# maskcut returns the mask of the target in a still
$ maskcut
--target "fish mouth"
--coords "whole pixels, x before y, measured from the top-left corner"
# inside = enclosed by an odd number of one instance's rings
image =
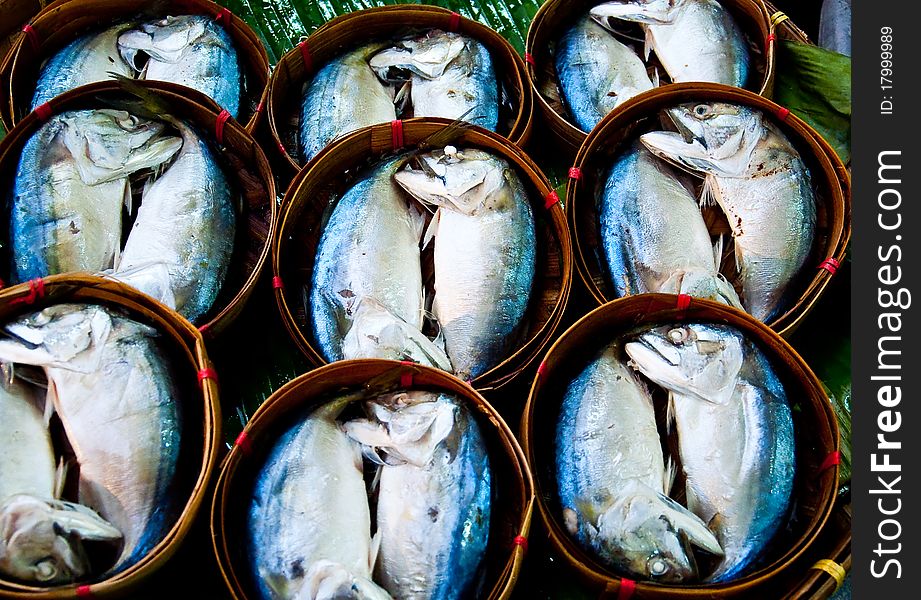
[[[685,112],[678,108],[673,108],[665,111],[670,120],[686,143],[690,144],[699,143],[705,149],[707,149],[707,144],[705,139],[702,134],[702,131],[695,131],[687,121]]]

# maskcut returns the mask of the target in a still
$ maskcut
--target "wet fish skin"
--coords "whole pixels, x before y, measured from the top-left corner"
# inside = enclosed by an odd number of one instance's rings
[[[164,135],[163,124],[136,118],[124,111],[108,110],[70,111],[53,117],[26,142],[20,158],[12,191],[10,225],[13,253],[13,280],[19,282],[65,272],[103,270],[112,266],[120,247],[122,205],[129,194],[128,176],[135,171],[156,166],[170,159],[182,144],[178,138]]]
[[[592,130],[599,121],[612,110],[630,98],[653,88],[645,66],[639,56],[629,47],[619,41],[590,18],[586,16],[581,18],[563,35],[556,47],[555,64],[563,99],[580,129],[587,132]]]
[[[851,0],[824,0],[821,8],[818,39],[819,46],[846,56],[851,56]]]
[[[474,417],[454,398],[444,394],[410,391],[372,401],[372,413],[382,417],[364,425],[383,427],[382,440],[375,440],[385,448],[389,458],[381,468],[378,497],[377,523],[381,538],[376,573],[381,583],[393,597],[410,600],[452,600],[468,596],[476,585],[489,537],[492,475],[485,441]],[[369,430],[347,425],[345,430],[360,442]]]
[[[655,154],[705,178],[704,202],[716,202],[724,212],[733,230],[737,266],[741,269],[743,307],[762,322],[776,317],[787,305],[786,295],[812,251],[816,224],[816,208],[810,173],[798,152],[783,133],[754,109],[722,103],[683,104],[666,112],[681,133],[655,132],[644,134],[640,139]]]
[[[117,46],[117,40],[122,31],[131,26],[131,23],[119,25],[100,31],[90,33],[77,38],[55,54],[42,66],[31,106],[31,110],[70,90],[83,85],[111,79],[113,74],[128,77],[132,77],[132,69],[120,56]]]
[[[693,557],[683,541],[685,537],[698,546],[718,555],[722,553],[715,537],[697,517],[667,497],[671,482],[671,465],[666,469],[650,393],[623,361],[621,344],[615,343],[605,348],[566,389],[557,428],[555,442],[557,486],[565,527],[576,540],[610,567],[628,576],[660,582],[678,583],[695,579],[697,572]]]
[[[422,203],[437,208],[426,235],[427,240],[434,238],[435,290],[432,311],[442,329],[447,353],[456,375],[466,380],[478,377],[496,365],[520,331],[529,302],[534,278],[536,258],[534,217],[525,187],[513,168],[504,160],[477,149],[458,150],[448,146],[448,155],[441,151],[418,156],[430,170],[417,170],[410,166],[398,172],[394,178],[401,187]]]
[[[41,409],[43,401],[38,390],[15,378],[0,383],[0,422],[3,428],[0,445],[0,525],[0,573],[17,580],[42,585],[74,582],[88,575],[90,568],[83,546],[85,540],[119,542],[122,534],[86,507],[55,499],[56,467],[50,434]]]
[[[235,118],[239,118],[241,91],[241,71],[237,53],[232,39],[225,29],[214,19],[203,15],[185,15],[181,16],[169,16],[164,19],[142,24],[121,34],[118,38],[118,49],[125,63],[134,66],[138,52],[142,52],[150,56],[141,74],[142,79],[168,82],[198,90],[212,98]]]
[[[616,0],[598,5],[591,10],[591,16],[606,27],[610,18],[641,23],[646,32],[647,56],[650,49],[654,51],[671,79],[675,83],[694,81],[712,82],[739,87],[746,85],[750,70],[750,56],[746,39],[731,14],[716,0]]]
[[[247,550],[261,596],[267,600],[338,598],[386,600],[391,597],[371,581],[372,551],[370,512],[364,480],[359,446],[346,435],[336,420],[349,400],[337,400],[321,406],[283,435],[274,446],[259,473],[248,511]]]
[[[165,303],[193,322],[197,322],[210,310],[220,291],[227,274],[233,253],[236,230],[236,217],[231,184],[210,147],[189,125],[176,120],[172,123],[181,133],[182,147],[175,159],[163,173],[145,186],[139,211],[114,271],[116,277]]]
[[[706,578],[707,582],[726,582],[743,575],[757,563],[763,550],[782,526],[790,505],[796,464],[796,447],[791,411],[785,390],[766,357],[755,345],[727,326],[691,324],[656,329],[641,335],[638,340],[627,344],[627,352],[643,374],[670,392],[670,411],[677,427],[682,464],[687,477],[687,500],[689,509],[714,527],[726,555],[715,571]],[[698,373],[701,362],[732,365],[727,369],[711,368],[713,395],[700,385],[688,386],[681,381],[685,373]],[[721,390],[733,389],[728,397]]]
[[[411,209],[392,177],[404,160],[396,157],[381,164],[351,187],[337,202],[324,229],[317,249],[308,301],[313,335],[324,358],[330,362],[359,356],[346,357],[343,353],[344,341],[354,323],[354,311],[362,298],[370,298],[411,328],[421,330],[423,323],[423,289],[419,246],[424,220],[419,212]],[[352,335],[380,335],[379,330],[357,332]],[[372,356],[379,358],[401,358],[396,356]]]
[[[182,500],[173,488],[181,447],[182,416],[179,401],[181,395],[173,379],[171,364],[153,329],[96,305],[58,304],[6,326],[20,338],[36,340],[37,344],[24,345],[16,339],[0,340],[0,359],[44,367],[49,381],[49,395],[80,466],[78,502],[96,511],[122,533],[122,550],[108,575],[123,571],[143,558],[166,534],[173,525]]]
[[[335,139],[363,127],[395,120],[396,116],[392,92],[382,85],[368,63],[369,57],[380,49],[380,45],[372,44],[346,53],[324,65],[315,75],[305,90],[299,130],[299,144],[302,158],[306,163],[328,144]],[[341,100],[349,97],[347,103]]]
[[[619,296],[651,292],[682,293],[722,302],[738,308],[742,307],[735,290],[720,274],[710,236],[694,197],[668,164],[656,157],[639,142],[635,142],[629,149],[617,158],[608,174],[604,189],[598,200],[598,212],[603,251],[613,284]]]
[[[498,124],[498,82],[489,50],[477,40],[455,33],[433,30],[414,38],[401,41],[397,46],[385,49],[371,58],[369,64],[383,81],[389,82],[391,69],[409,72],[410,94],[414,117],[438,117],[465,120],[495,132]]]

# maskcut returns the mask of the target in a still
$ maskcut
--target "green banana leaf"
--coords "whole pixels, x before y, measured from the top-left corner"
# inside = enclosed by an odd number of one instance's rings
[[[851,61],[849,57],[815,46],[787,40],[783,40],[778,46],[776,79],[774,93],[775,101],[789,109],[795,114],[806,121],[831,143],[840,157],[846,164],[850,162],[851,76]]]

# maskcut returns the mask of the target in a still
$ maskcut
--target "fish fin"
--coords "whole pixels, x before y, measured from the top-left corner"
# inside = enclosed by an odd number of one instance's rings
[[[381,478],[383,470],[383,465],[377,465],[374,470],[374,474],[368,487],[369,493],[373,494],[379,489],[380,483]]]
[[[644,53],[644,58],[647,63],[654,47],[654,39],[652,33],[652,29],[648,27],[645,28]]]
[[[666,411],[666,430],[669,435],[673,432],[676,420],[676,409],[674,392],[669,391],[668,394],[668,399]]]
[[[394,104],[398,115],[404,114],[410,104],[411,100],[412,80],[410,79],[405,82],[396,92],[394,96]]]
[[[377,531],[372,537],[371,540],[369,558],[369,571],[373,573],[378,559],[382,536],[381,531]]]
[[[429,243],[434,239],[437,234],[438,227],[440,222],[440,217],[442,213],[442,208],[438,208],[428,225],[423,236],[422,245],[423,250],[428,247]]]
[[[659,72],[657,67],[653,67],[653,73],[650,79],[653,86],[655,88],[660,86],[660,79]]]
[[[409,216],[416,239],[421,240],[427,231],[425,210],[421,204],[412,200],[407,207]]]
[[[717,290],[719,291],[721,299],[727,304],[740,310],[744,310],[744,308],[735,289],[722,273],[717,273],[716,277],[717,281]]]
[[[723,234],[720,234],[714,243],[713,247],[714,263],[715,269],[718,273],[722,261],[723,251]]]
[[[56,386],[53,380],[49,378],[43,411],[43,420],[46,427],[49,425],[52,417],[55,413],[57,394]]]
[[[62,497],[67,478],[69,468],[68,463],[62,456],[56,468],[53,489],[53,497],[57,499]]]
[[[668,456],[665,463],[665,470],[663,480],[663,488],[667,496],[670,493],[677,475],[677,464],[671,456]]]
[[[657,493],[658,498],[663,504],[663,517],[667,518],[675,530],[684,533],[693,545],[717,556],[722,556],[724,552],[716,536],[698,516],[685,507],[663,494]]]
[[[717,203],[718,189],[715,177],[711,175],[705,175],[703,184],[699,200],[699,205],[702,207],[706,207],[715,206]]]

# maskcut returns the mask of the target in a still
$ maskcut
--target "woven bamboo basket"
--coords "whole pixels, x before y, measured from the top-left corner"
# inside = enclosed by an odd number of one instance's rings
[[[578,16],[586,13],[590,8],[604,0],[549,0],[542,5],[532,21],[528,32],[526,57],[528,77],[534,89],[535,104],[553,136],[562,142],[571,155],[576,152],[588,134],[575,125],[562,101],[552,53],[552,49],[568,25]],[[749,77],[749,89],[760,94],[770,95],[773,86],[774,70],[773,62],[774,56],[767,13],[761,0],[721,0],[721,4],[729,10],[750,42],[753,74]],[[668,89],[669,84],[657,89]],[[620,106],[613,112],[619,112]]]
[[[510,597],[522,565],[534,502],[532,478],[522,451],[512,433],[499,414],[485,399],[463,382],[437,369],[382,360],[361,360],[335,363],[298,377],[274,393],[254,414],[224,461],[216,486],[211,515],[211,526],[214,548],[222,574],[235,600],[259,597],[246,558],[245,518],[256,474],[279,435],[317,406],[348,393],[354,393],[359,401],[363,392],[381,393],[401,389],[416,389],[447,393],[459,399],[477,420],[486,441],[493,477],[492,513],[482,598],[503,599]]]
[[[97,304],[121,311],[129,317],[154,328],[161,334],[164,344],[173,359],[176,380],[181,390],[185,417],[183,437],[188,445],[181,458],[181,468],[185,469],[182,512],[164,538],[137,564],[105,580],[48,588],[25,585],[0,579],[0,597],[35,600],[130,597],[175,554],[189,532],[207,493],[212,470],[216,467],[221,438],[221,419],[217,382],[201,335],[194,327],[172,310],[127,286],[97,277],[74,275],[70,276],[55,276],[0,290],[0,321],[7,322],[51,305],[64,303]]]
[[[139,101],[135,90],[146,90],[169,109],[169,113],[193,125],[199,134],[209,141],[221,159],[226,174],[243,198],[244,213],[237,218],[237,237],[233,258],[222,288],[212,308],[197,324],[206,337],[217,335],[239,315],[255,287],[268,257],[276,213],[276,204],[274,180],[267,160],[259,146],[241,125],[227,115],[208,97],[191,89],[162,82],[132,82],[127,90],[121,82],[98,82],[70,91],[50,101],[47,114],[37,111],[26,116],[0,144],[0,190],[11,190],[21,152],[25,144],[50,116],[67,111],[122,106],[129,107]],[[10,245],[5,242],[0,250],[0,277],[9,282]],[[9,241],[9,197],[2,202],[4,218],[0,224],[0,240]]]
[[[785,600],[825,600],[835,593],[851,568],[851,502],[849,493],[838,497],[833,513],[811,550],[799,560],[795,569],[791,569],[790,583],[783,588],[791,590],[783,596]]]
[[[12,126],[12,117],[8,114],[8,107],[4,101],[8,94],[9,84],[9,77],[14,54],[12,50],[22,33],[21,27],[39,12],[47,2],[43,0],[0,0],[0,13],[3,17],[0,21],[0,122],[9,130]]]
[[[357,171],[395,152],[395,124],[384,124],[359,130],[329,145],[296,176],[289,187],[273,246],[273,270],[277,301],[286,327],[298,346],[314,365],[321,366],[325,361],[313,344],[308,315],[304,309],[301,292],[310,281],[325,214],[339,196],[350,187],[350,177]],[[458,131],[452,144],[458,147],[477,147],[503,158],[518,169],[519,176],[528,188],[536,221],[537,264],[531,303],[525,316],[526,333],[517,349],[492,369],[472,381],[473,387],[482,391],[506,385],[521,373],[542,351],[552,337],[562,317],[569,295],[572,273],[570,240],[562,209],[549,183],[534,162],[505,138],[477,127],[469,127]],[[399,123],[400,147],[409,151],[452,123],[443,119],[411,119]]]
[[[326,23],[281,58],[273,73],[268,92],[267,118],[273,139],[282,158],[295,173],[302,165],[296,136],[303,96],[302,88],[312,75],[327,62],[349,49],[377,40],[397,39],[414,32],[435,29],[455,32],[472,37],[485,45],[491,54],[497,74],[510,97],[512,108],[507,115],[500,111],[499,133],[515,143],[522,145],[530,135],[533,100],[523,61],[507,40],[490,28],[445,9],[433,6],[404,4],[371,8],[342,15]]]
[[[168,15],[197,14],[212,16],[221,23],[232,39],[239,58],[244,86],[240,104],[240,123],[244,123],[248,132],[252,133],[260,123],[270,70],[266,51],[259,37],[246,23],[226,9],[208,0],[165,0],[154,2],[143,0],[59,0],[46,6],[30,23],[30,34],[20,36],[14,47],[8,88],[4,88],[0,97],[0,114],[7,114],[11,120],[5,124],[9,130],[28,113],[42,63],[81,34],[121,22],[162,18]]]
[[[784,340],[749,315],[714,302],[693,299],[683,308],[678,305],[679,296],[660,294],[643,294],[617,300],[596,309],[576,323],[553,344],[538,370],[521,423],[521,441],[534,474],[540,517],[548,532],[551,545],[578,577],[605,597],[648,599],[657,598],[777,598],[782,596],[777,584],[783,574],[810,548],[832,511],[839,478],[837,463],[827,460],[839,449],[839,434],[833,410],[819,381],[800,357]],[[555,430],[564,391],[569,382],[609,343],[640,328],[662,326],[679,322],[706,322],[731,325],[759,346],[772,362],[792,404],[797,451],[797,471],[790,519],[787,527],[777,533],[764,558],[764,565],[744,577],[723,584],[666,585],[644,582],[625,582],[582,549],[568,534],[562,522],[553,469]]]
[[[567,189],[567,215],[574,241],[574,248],[579,274],[597,303],[602,304],[616,298],[616,292],[604,274],[595,207],[595,195],[616,154],[639,135],[659,127],[659,111],[683,103],[702,101],[730,102],[759,109],[787,135],[797,148],[810,169],[816,194],[817,223],[813,251],[790,295],[798,299],[782,314],[767,324],[783,336],[788,336],[805,317],[824,291],[844,256],[851,232],[850,180],[847,170],[827,143],[806,123],[769,100],[747,91],[719,84],[679,84],[645,93],[627,102],[615,113],[610,114],[593,130],[580,150],[575,163],[581,178],[570,178]]]

